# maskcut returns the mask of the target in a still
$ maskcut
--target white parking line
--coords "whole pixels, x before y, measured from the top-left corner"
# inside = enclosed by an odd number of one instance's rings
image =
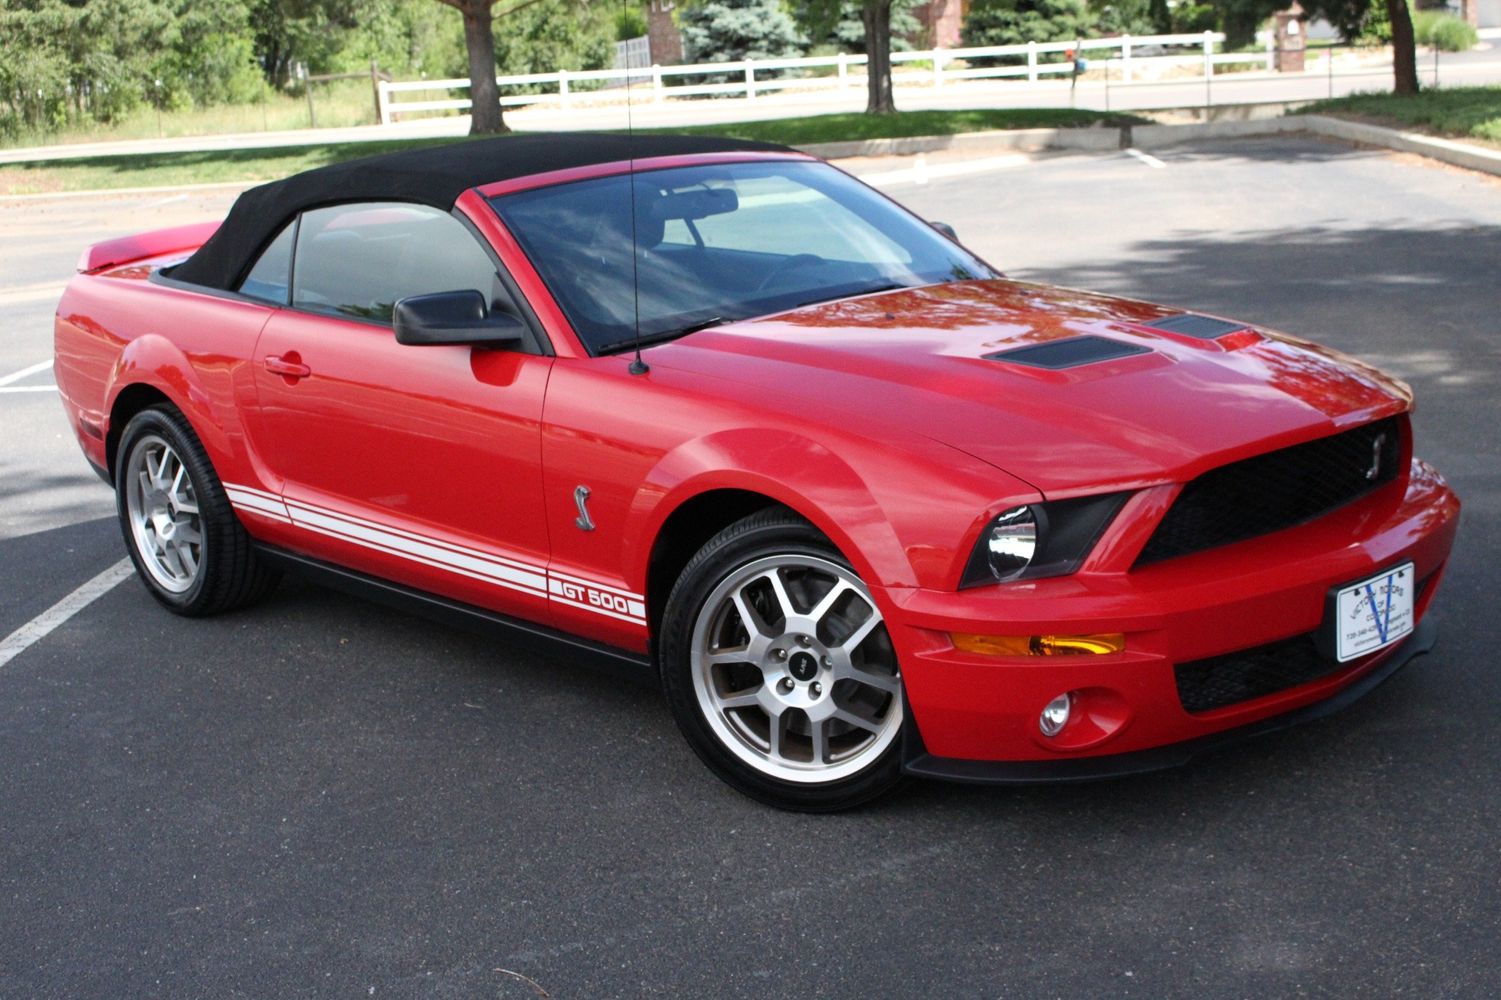
[[[65,623],[80,611],[134,573],[134,566],[129,558],[125,558],[88,581],[38,616],[0,641],[0,667],[5,666],[9,661]]]
[[[913,168],[855,174],[859,179],[873,186],[901,183],[925,184],[934,180],[968,175],[1022,166],[1032,162],[1034,157],[1023,154],[1010,154],[999,156],[973,159],[930,165],[925,156],[919,155]]]
[[[54,300],[60,297],[66,286],[66,282],[51,282],[39,284],[20,286],[0,291],[0,304],[18,304],[36,301]]]
[[[166,197],[146,204],[142,209],[151,209],[186,200],[188,196],[185,194],[178,194],[178,195]]]
[[[0,378],[0,387],[6,386],[30,376],[52,368],[53,363],[50,359],[28,367]]]
[[[57,386],[52,384],[47,385],[33,386],[22,386],[0,387],[0,394],[10,394],[52,392],[57,391]]]
[[[1165,162],[1149,154],[1147,154],[1137,149],[1128,147],[1124,152],[1149,167],[1157,169],[1164,169],[1167,165]]]

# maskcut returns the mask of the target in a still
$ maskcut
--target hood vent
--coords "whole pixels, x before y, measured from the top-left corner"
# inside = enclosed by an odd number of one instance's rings
[[[984,355],[986,359],[1048,370],[1062,370],[1130,356],[1151,353],[1149,348],[1094,335],[1083,335],[1075,337],[1015,348]]]
[[[1196,314],[1178,314],[1139,325],[1146,327],[1181,336],[1205,340],[1212,340],[1230,333],[1246,329],[1245,325]]]

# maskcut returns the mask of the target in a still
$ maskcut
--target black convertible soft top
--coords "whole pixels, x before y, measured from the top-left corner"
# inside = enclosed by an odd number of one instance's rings
[[[632,159],[714,152],[788,152],[787,146],[707,136],[644,135],[588,133],[534,133],[454,143],[357,159],[310,170],[242,192],[218,230],[194,254],[170,273],[174,280],[232,291],[260,252],[294,215],[309,208],[355,201],[409,201],[449,210],[463,192],[481,185],[550,171]]]

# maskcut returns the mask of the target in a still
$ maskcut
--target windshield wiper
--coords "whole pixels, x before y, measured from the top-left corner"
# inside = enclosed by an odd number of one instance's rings
[[[643,346],[669,341],[705,329],[726,323],[728,320],[720,316],[715,316],[708,319],[679,328],[613,342],[598,348],[597,353],[604,354],[625,348],[633,347],[639,344]]]
[[[824,295],[800,302],[791,308],[801,308],[807,306],[841,299],[902,289],[919,287],[897,282],[891,282],[872,285],[851,290],[840,290],[828,295]]]

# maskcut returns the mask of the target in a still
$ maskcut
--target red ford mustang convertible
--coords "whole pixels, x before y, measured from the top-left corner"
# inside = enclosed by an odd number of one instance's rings
[[[1327,713],[1359,697],[1433,643],[1428,611],[1455,535],[1460,505],[1437,472],[1413,456],[1407,387],[1325,348],[1216,317],[1006,279],[951,237],[824,162],[780,147],[701,138],[537,135],[382,156],[303,173],[244,193],[222,224],[155,232],[89,247],[57,310],[56,373],[69,420],[88,459],[115,487],[125,543],[148,590],[172,612],[203,616],[255,602],[290,568],[374,597],[659,677],[679,727],[706,764],[737,789],[777,806],[814,810],[856,805],[910,774],[1000,783],[1098,777],[1172,765],[1228,740]]]

